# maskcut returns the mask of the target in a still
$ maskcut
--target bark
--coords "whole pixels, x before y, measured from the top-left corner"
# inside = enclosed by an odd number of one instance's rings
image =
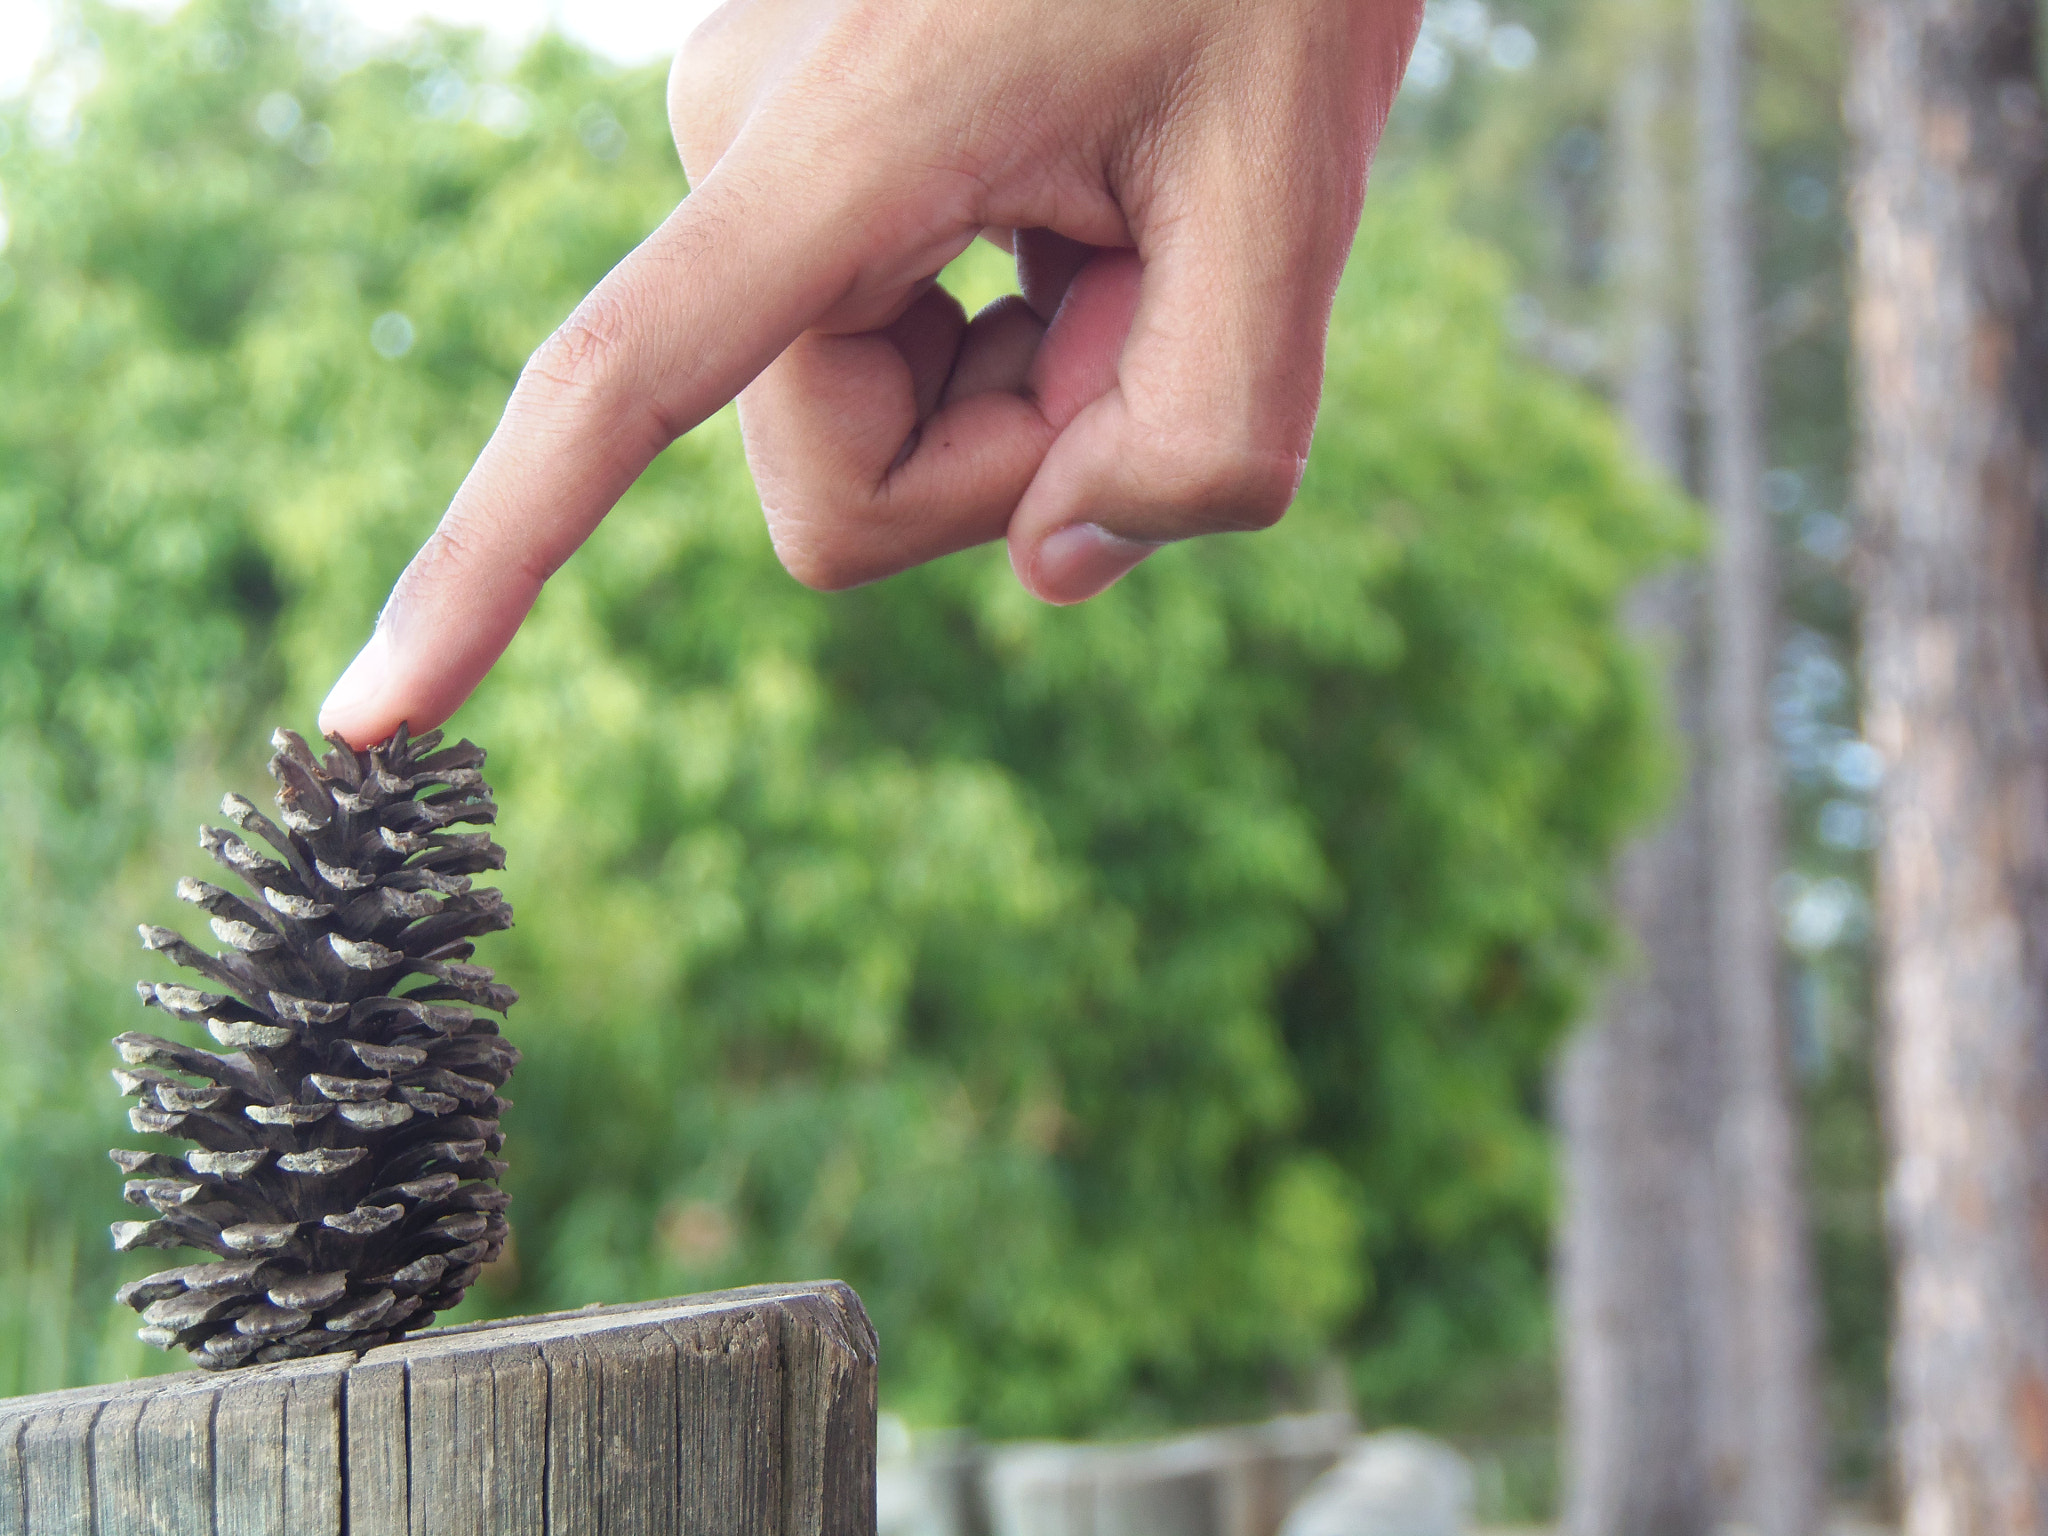
[[[1709,597],[1713,638],[1707,728],[1714,993],[1721,1085],[1713,1159],[1722,1201],[1727,1305],[1725,1347],[1715,1350],[1707,1388],[1721,1515],[1767,1536],[1803,1536],[1817,1524],[1819,1442],[1813,1374],[1814,1299],[1805,1239],[1800,1156],[1781,1003],[1773,883],[1777,865],[1779,812],[1769,706],[1776,584],[1771,532],[1762,500],[1763,461],[1743,88],[1741,0],[1696,0],[1696,221],[1706,489],[1716,522]]]
[[[1892,1389],[1903,1526],[1907,1536],[2048,1532],[2048,805],[2048,668],[2044,668],[2041,531],[2044,349],[2042,209],[2044,153],[2033,0],[1862,0],[1855,13],[1849,112],[1858,158],[1851,208],[1858,238],[1855,332],[1858,366],[1866,703],[1869,733],[1888,759],[1878,871],[1885,1100],[1891,1151],[1887,1204],[1897,1267]]]
[[[1705,804],[1700,778],[1692,774],[1666,823],[1623,853],[1617,876],[1617,904],[1629,927],[1636,959],[1565,1053],[1558,1086],[1565,1190],[1559,1269],[1565,1428],[1565,1530],[1572,1536],[1701,1536],[1713,1526],[1711,1475],[1703,1418],[1703,1379],[1721,1270],[1712,1249],[1717,1224],[1709,1152],[1716,1091]],[[1613,216],[1621,411],[1644,458],[1676,482],[1683,474],[1683,386],[1669,169],[1661,154],[1673,73],[1658,0],[1628,0],[1629,51],[1614,98],[1610,136],[1616,170]],[[1630,599],[1631,626],[1665,662],[1667,698],[1687,743],[1698,742],[1705,702],[1702,592],[1698,572],[1683,569],[1647,581]]]
[[[1562,1528],[1571,1536],[1701,1536],[1713,1528],[1712,1476],[1704,1427],[1702,1382],[1713,1302],[1715,1213],[1702,1110],[1713,1101],[1688,1090],[1713,1073],[1703,1004],[1709,993],[1703,929],[1707,914],[1702,881],[1704,809],[1695,793],[1666,826],[1625,853],[1618,882],[1640,952],[1640,969],[1613,986],[1602,1015],[1574,1039],[1563,1061],[1559,1100],[1564,1139],[1565,1211],[1560,1250],[1567,1499]],[[1675,581],[1663,600],[1688,596]]]

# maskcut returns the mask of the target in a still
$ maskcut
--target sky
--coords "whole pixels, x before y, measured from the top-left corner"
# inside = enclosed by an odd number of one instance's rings
[[[371,36],[397,40],[423,18],[486,30],[516,48],[550,26],[622,65],[668,58],[699,21],[716,9],[721,0],[320,0],[354,19]],[[1460,62],[1510,73],[1525,71],[1537,59],[1537,38],[1521,24],[1495,19],[1486,0],[1430,0],[1405,84],[1425,94],[1441,89]],[[21,93],[50,44],[55,0],[0,0],[0,99]],[[184,0],[112,0],[156,15],[176,11]]]
[[[371,33],[396,38],[417,21],[428,18],[468,27],[481,27],[514,43],[530,39],[551,23],[564,33],[620,63],[640,63],[669,56],[700,19],[715,9],[719,0],[333,0],[336,9],[353,17]],[[52,6],[49,0],[0,0],[0,97],[19,93],[50,43]],[[161,14],[177,9],[177,0],[135,0],[134,8]]]

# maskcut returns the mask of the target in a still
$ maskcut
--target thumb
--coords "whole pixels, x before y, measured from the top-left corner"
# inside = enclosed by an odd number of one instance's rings
[[[1248,219],[1242,207],[1220,205],[1160,224],[1150,240],[1140,231],[1141,276],[1129,332],[1105,387],[1090,391],[1049,451],[1008,525],[1012,564],[1027,588],[1051,603],[1079,602],[1112,584],[1160,544],[1200,534],[1271,526],[1291,503],[1308,450],[1320,391],[1328,313],[1348,241],[1309,212],[1278,211],[1267,219]],[[1083,272],[1069,300],[1096,298],[1086,291]],[[1049,417],[1058,395],[1039,388]]]

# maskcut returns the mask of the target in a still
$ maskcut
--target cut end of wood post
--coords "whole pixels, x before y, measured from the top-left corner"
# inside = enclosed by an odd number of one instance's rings
[[[874,1536],[877,1338],[857,1295],[841,1282],[753,1288],[433,1331],[350,1358],[298,1360],[222,1376],[192,1372],[0,1402],[0,1536],[107,1536],[139,1529],[290,1531],[295,1536],[670,1536],[715,1531],[741,1536]]]

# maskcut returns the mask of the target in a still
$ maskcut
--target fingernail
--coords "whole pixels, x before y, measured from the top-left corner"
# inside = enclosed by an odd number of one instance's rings
[[[1159,546],[1153,543],[1123,538],[1094,523],[1078,523],[1055,531],[1041,542],[1035,564],[1037,594],[1049,602],[1063,604],[1078,603],[1108,588]]]
[[[389,674],[389,651],[388,628],[381,624],[334,685],[321,706],[318,718],[321,730],[346,729],[352,722],[351,717],[367,709],[386,686]]]

